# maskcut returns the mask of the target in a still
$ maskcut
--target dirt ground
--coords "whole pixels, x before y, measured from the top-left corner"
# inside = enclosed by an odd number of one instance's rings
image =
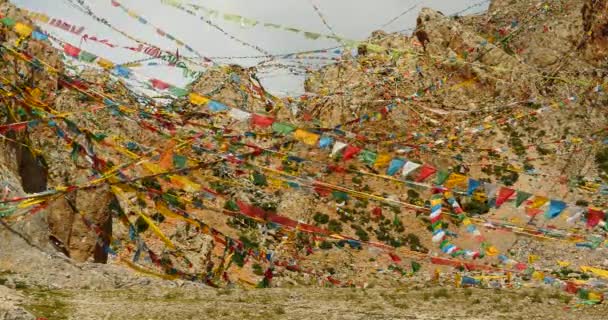
[[[373,288],[369,289],[303,288],[240,290],[235,289],[157,288],[98,290],[52,290],[20,289],[24,299],[21,305],[36,317],[51,319],[241,319],[457,319],[600,319],[608,312],[608,305],[592,306],[577,306],[572,296],[552,291],[537,289],[498,290],[482,289],[426,287],[404,287],[389,289]]]

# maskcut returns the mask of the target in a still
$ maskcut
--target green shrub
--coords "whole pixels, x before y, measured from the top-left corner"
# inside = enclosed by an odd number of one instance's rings
[[[329,216],[325,214],[318,212],[314,214],[313,219],[316,223],[321,224],[325,224],[329,222]]]

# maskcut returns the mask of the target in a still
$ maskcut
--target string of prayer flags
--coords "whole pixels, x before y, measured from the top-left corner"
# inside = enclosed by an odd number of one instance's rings
[[[152,87],[157,89],[164,90],[169,88],[169,84],[163,81],[156,79],[151,79],[150,81],[152,85]]]
[[[189,99],[190,103],[197,105],[202,105],[206,104],[211,100],[199,94],[193,92],[189,94]]]
[[[425,164],[420,168],[420,171],[418,175],[415,180],[417,182],[421,182],[423,181],[430,176],[434,174],[437,170],[437,169],[429,165]]]
[[[64,53],[77,59],[81,50],[81,49],[78,48],[66,43],[65,45],[64,43]]]
[[[472,196],[474,191],[480,186],[480,181],[473,179],[469,178],[468,180],[467,195],[468,196]]]
[[[231,108],[229,112],[229,114],[231,117],[240,121],[246,121],[251,118],[251,113],[246,112],[236,108]]]
[[[371,166],[372,165],[375,163],[377,155],[375,152],[365,149],[361,151],[358,156],[359,161]]]
[[[586,218],[587,222],[587,227],[589,228],[593,228],[598,225],[601,221],[605,220],[605,214],[602,210],[593,208],[589,208]]]
[[[545,213],[545,217],[549,218],[547,219],[552,219],[558,216],[567,206],[565,202],[551,199],[550,204],[548,209]]]
[[[516,207],[518,207],[524,202],[532,196],[532,195],[533,194],[522,191],[517,190],[516,201]]]
[[[448,171],[444,170],[439,170],[436,176],[435,184],[438,185],[443,185],[446,180],[447,180],[450,174]]]
[[[343,160],[346,161],[351,159],[355,157],[358,153],[362,151],[362,149],[358,147],[351,145],[347,145],[343,153]]]
[[[421,164],[409,161],[407,161],[403,167],[402,174],[403,177],[405,177],[415,170],[421,166]]]
[[[347,144],[344,143],[339,141],[336,141],[333,146],[332,148],[331,157],[333,157],[335,156],[341,151],[345,148],[346,148]]]
[[[258,127],[266,128],[270,126],[274,123],[275,119],[271,117],[259,115],[260,114],[252,114],[251,118],[251,122],[252,126],[260,126]]]
[[[327,148],[332,145],[333,141],[333,138],[326,136],[322,136],[319,141],[319,148]]]
[[[18,34],[23,37],[29,37],[33,31],[33,29],[29,26],[19,22],[17,23],[16,23],[14,27],[14,31]]]
[[[515,191],[516,190],[505,187],[501,187],[498,193],[498,196],[496,200],[496,208],[498,208],[512,196],[515,192]]]
[[[382,153],[377,155],[376,160],[374,164],[374,167],[380,169],[385,167],[388,166],[392,158],[390,154],[384,153]]]
[[[548,198],[541,196],[535,196],[531,203],[529,207],[532,208],[537,209],[541,207],[546,204],[549,200]]]
[[[452,172],[449,177],[445,182],[445,186],[450,189],[458,188],[461,189],[466,189],[467,187],[467,177],[461,174],[456,173]]]
[[[405,160],[397,158],[394,158],[390,161],[389,166],[387,169],[387,175],[392,176],[396,174],[405,164]]]
[[[320,136],[317,134],[301,129],[297,129],[294,134],[294,138],[306,144],[311,146],[315,146],[316,145],[318,141]]]
[[[210,100],[207,104],[207,106],[211,112],[222,112],[229,109],[228,106],[225,105],[219,102],[214,100]]]
[[[274,122],[272,125],[272,128],[273,132],[274,132],[281,135],[285,135],[289,134],[295,130],[296,129],[293,125],[278,122]]]

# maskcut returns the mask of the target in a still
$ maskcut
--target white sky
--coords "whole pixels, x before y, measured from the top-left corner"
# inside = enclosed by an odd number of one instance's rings
[[[354,40],[364,40],[374,31],[410,7],[419,4],[416,8],[384,28],[385,31],[393,32],[413,27],[418,13],[423,6],[439,10],[448,15],[479,3],[483,0],[193,0],[182,0],[186,4],[197,4],[223,12],[237,14],[264,22],[279,24],[324,34],[331,34],[314,10],[311,2],[317,5],[337,35]],[[209,26],[196,17],[155,0],[117,0],[123,5],[147,19],[149,23],[166,31],[204,55],[211,57],[261,55],[258,51],[242,45]],[[327,48],[338,45],[335,41],[327,39],[310,40],[299,34],[258,25],[254,27],[244,27],[236,23],[216,17],[213,22],[235,37],[258,46],[268,52],[275,54]],[[134,42],[96,21],[72,6],[68,0],[11,0],[15,5],[32,11],[43,12],[53,18],[59,18],[69,23],[85,27],[83,33],[121,45],[138,46]],[[175,52],[177,44],[157,34],[153,26],[142,24],[117,7],[113,7],[110,0],[84,0],[86,4],[99,16],[106,19],[110,24],[134,37],[145,41],[165,50]],[[90,52],[118,63],[122,63],[148,57],[143,54],[120,48],[112,48],[90,41],[82,43],[79,37],[47,24],[40,24],[41,28],[59,38]],[[283,69],[260,74],[263,84],[274,94],[296,94],[302,92],[303,77],[291,75]],[[137,72],[148,77],[154,77],[178,86],[185,86],[190,79],[185,79],[177,68],[157,66],[137,68]],[[260,59],[234,59],[221,61],[249,66],[258,63]],[[487,2],[466,12],[471,13],[487,9]],[[186,50],[181,49],[179,54],[191,56]],[[194,11],[204,16],[205,11]]]

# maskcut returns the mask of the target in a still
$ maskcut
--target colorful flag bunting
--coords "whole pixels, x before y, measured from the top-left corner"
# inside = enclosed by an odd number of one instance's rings
[[[549,208],[546,212],[545,215],[548,219],[552,219],[558,216],[567,206],[565,202],[557,200],[551,199],[550,202]]]
[[[592,228],[599,224],[599,222],[605,219],[605,214],[602,210],[593,208],[589,208],[588,210],[586,220],[587,218],[587,227]]]
[[[447,170],[439,170],[439,171],[437,174],[435,182],[436,185],[443,185],[444,183],[448,178],[450,174]]]
[[[498,188],[498,187],[496,184],[492,183],[484,183],[483,187],[487,197],[489,200],[493,199],[496,195]]]
[[[499,193],[498,191],[498,196],[496,200],[496,208],[498,208],[512,196],[515,192],[515,190],[505,187],[501,187]]]
[[[336,141],[332,148],[331,157],[333,157],[336,155],[343,149],[348,145],[344,143],[339,141]]]
[[[295,127],[289,124],[274,122],[272,125],[273,132],[274,132],[281,135],[286,135],[292,132],[296,129]]]
[[[207,106],[211,112],[221,112],[229,109],[229,107],[219,102],[214,100],[210,100],[207,104]]]
[[[343,159],[344,161],[349,160],[356,156],[362,149],[358,147],[352,145],[348,145],[344,150],[343,155]]]
[[[549,201],[549,199],[545,197],[539,196],[534,196],[536,197],[532,200],[532,204],[528,207],[537,209],[541,207]]]
[[[522,191],[517,191],[516,200],[516,207],[519,207],[521,204],[532,196],[532,194]]]
[[[248,120],[251,116],[251,113],[243,111],[239,109],[235,108],[231,108],[229,112],[229,115],[233,118],[240,121],[244,121]]]
[[[14,31],[18,34],[23,37],[28,37],[33,31],[33,29],[29,26],[19,22],[17,23],[16,23],[14,27]]]
[[[333,142],[333,138],[331,137],[326,136],[322,136],[319,141],[319,147],[322,148],[328,148]]]
[[[375,162],[377,155],[375,152],[365,149],[359,153],[358,158],[361,162],[363,162],[368,165],[373,165]]]
[[[297,129],[294,134],[294,138],[308,145],[312,146],[316,145],[318,141],[320,136],[317,134],[301,129]]]
[[[202,105],[206,104],[211,100],[201,95],[193,92],[189,94],[189,99],[190,103],[197,105]]]
[[[393,158],[395,159],[392,159],[387,170],[387,175],[392,176],[396,174],[404,165],[405,164],[405,160],[397,158]]]
[[[415,180],[417,182],[421,182],[425,180],[427,178],[432,175],[437,171],[436,168],[426,164],[423,164],[418,175]]]
[[[390,164],[391,158],[392,158],[390,154],[386,153],[382,153],[377,155],[376,160],[374,164],[374,167],[380,169],[385,167]]]
[[[474,191],[480,186],[480,182],[477,180],[476,180],[469,178],[468,181],[467,195],[470,196],[472,196]]]
[[[464,175],[452,172],[449,177],[445,183],[445,186],[450,189],[459,188],[463,189],[467,187],[467,177]]]
[[[404,177],[408,175],[422,165],[414,162],[408,161],[407,161],[404,166],[402,172],[402,176],[404,176]]]
[[[168,89],[170,85],[169,84],[158,79],[151,79],[150,81],[153,87],[157,89],[163,90]]]
[[[75,58],[79,58],[78,57],[81,50],[80,49],[69,44],[64,44],[64,51],[66,54]]]
[[[252,114],[251,119],[252,126],[258,126],[263,128],[267,128],[273,124],[275,119],[271,117],[264,116],[256,114]]]

